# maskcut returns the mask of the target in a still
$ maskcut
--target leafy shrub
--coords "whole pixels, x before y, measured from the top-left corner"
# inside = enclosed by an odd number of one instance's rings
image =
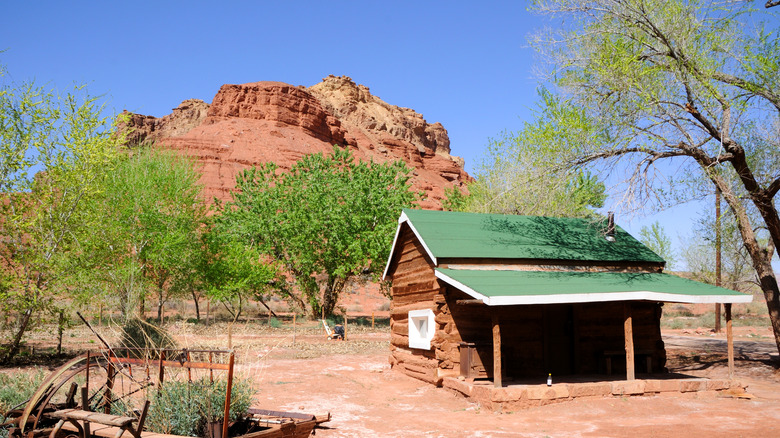
[[[0,423],[5,422],[5,412],[28,400],[43,381],[46,375],[44,371],[39,369],[32,372],[22,372],[10,374],[0,374]],[[0,437],[3,438],[7,437],[7,430],[0,428]]]
[[[146,423],[147,429],[153,432],[189,436],[207,436],[205,431],[208,423],[221,420],[223,415],[227,384],[226,379],[220,379],[210,382],[208,378],[203,378],[194,382],[181,381],[172,381],[164,382],[161,390],[153,393]],[[248,379],[234,379],[231,395],[230,420],[235,420],[244,415],[251,403],[254,392]]]
[[[273,328],[280,328],[282,327],[282,323],[276,318],[275,317],[271,317],[269,320],[268,325]]]
[[[145,350],[158,349],[171,349],[176,348],[176,344],[172,337],[162,328],[139,319],[129,319],[122,330],[122,337],[120,343],[121,348],[136,348]]]

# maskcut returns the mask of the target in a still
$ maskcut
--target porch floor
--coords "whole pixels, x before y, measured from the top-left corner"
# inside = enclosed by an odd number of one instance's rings
[[[481,379],[470,381],[452,377],[443,378],[442,386],[475,402],[486,408],[496,411],[509,412],[531,407],[574,400],[579,398],[598,397],[615,397],[670,394],[722,393],[736,395],[745,393],[745,386],[737,380],[700,378],[682,374],[667,373],[639,375],[634,381],[616,380],[618,376],[592,375],[552,377],[554,382],[550,387],[538,379],[504,381],[504,387],[496,388],[491,380]]]

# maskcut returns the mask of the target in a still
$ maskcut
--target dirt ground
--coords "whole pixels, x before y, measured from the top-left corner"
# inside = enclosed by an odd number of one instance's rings
[[[579,400],[504,414],[490,412],[441,388],[437,388],[389,369],[386,349],[368,347],[367,351],[350,354],[330,354],[308,359],[290,359],[284,357],[293,354],[285,346],[268,353],[255,364],[245,366],[245,371],[259,382],[258,403],[278,409],[311,412],[331,411],[333,418],[327,428],[318,432],[317,437],[623,437],[677,437],[682,436],[737,437],[772,436],[780,432],[780,380],[775,369],[767,363],[772,359],[760,348],[754,350],[738,342],[742,350],[736,376],[747,383],[752,399],[737,399],[712,395],[688,394]],[[705,338],[676,336],[668,339],[670,359],[677,371],[700,376],[726,376],[725,355],[719,355],[716,347],[699,341],[713,341]],[[349,342],[383,342],[384,334],[367,334],[353,337]],[[771,350],[773,344],[757,345]]]
[[[273,329],[257,324],[236,326],[231,339],[237,354],[238,374],[253,379],[257,390],[255,405],[263,408],[316,414],[330,412],[333,419],[316,433],[317,437],[675,437],[683,436],[734,437],[776,436],[780,431],[780,376],[775,345],[763,339],[754,342],[751,328],[740,328],[736,344],[737,378],[747,384],[751,398],[737,398],[698,393],[635,397],[582,399],[503,414],[495,413],[452,393],[390,370],[387,359],[389,354],[387,329],[349,328],[347,342],[327,341],[317,326],[298,328],[294,334],[288,327]],[[725,337],[704,331],[683,334],[679,329],[664,332],[671,370],[694,376],[726,377]],[[227,344],[227,328],[223,323],[207,327],[178,323],[168,326],[182,347],[224,348]],[[94,336],[85,330],[77,330],[66,337],[70,348],[95,347]],[[43,342],[47,335],[43,333],[30,343]],[[105,338],[112,339],[111,329],[102,329]]]

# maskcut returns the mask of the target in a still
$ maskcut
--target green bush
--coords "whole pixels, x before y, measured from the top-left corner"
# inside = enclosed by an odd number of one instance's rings
[[[45,372],[41,369],[30,372],[21,372],[10,374],[0,374],[0,423],[5,422],[5,412],[28,400],[43,381],[46,376]],[[7,438],[8,431],[0,427],[0,438]]]
[[[120,343],[120,348],[133,348],[146,350],[161,349],[172,349],[176,348],[176,344],[172,337],[162,328],[139,319],[129,319],[122,330],[122,337]],[[140,354],[134,354],[136,357]]]
[[[151,403],[146,423],[147,429],[153,432],[189,436],[207,436],[205,430],[208,423],[221,420],[223,415],[227,384],[226,379],[221,379],[210,382],[207,377],[193,382],[181,381],[170,381],[164,382],[160,391],[153,392]],[[248,379],[234,379],[231,395],[230,420],[235,420],[244,415],[251,403],[254,392]]]

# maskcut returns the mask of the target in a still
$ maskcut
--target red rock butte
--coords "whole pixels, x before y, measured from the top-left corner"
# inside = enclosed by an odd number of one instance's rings
[[[218,198],[225,201],[235,186],[236,175],[246,168],[266,162],[273,162],[287,170],[304,155],[312,153],[331,153],[333,144],[350,148],[358,160],[383,162],[402,159],[414,170],[413,190],[426,192],[420,204],[421,208],[440,209],[445,189],[453,186],[462,187],[473,179],[463,169],[463,159],[450,155],[450,142],[446,129],[439,123],[428,124],[422,115],[411,109],[391,105],[372,95],[367,87],[354,83],[350,77],[336,77],[331,75],[312,87],[295,86],[280,82],[257,82],[238,85],[222,85],[211,104],[195,99],[185,100],[169,115],[160,118],[128,113],[129,120],[123,129],[129,128],[128,144],[132,146],[151,141],[195,158],[201,168],[206,199]]]

